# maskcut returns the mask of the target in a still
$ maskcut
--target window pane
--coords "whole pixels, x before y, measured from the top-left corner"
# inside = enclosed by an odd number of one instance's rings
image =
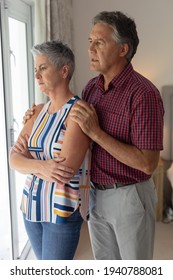
[[[9,17],[9,25],[10,47],[11,74],[12,84],[12,95],[13,117],[14,137],[14,141],[16,140],[19,133],[22,128],[22,118],[26,110],[29,106],[28,89],[28,81],[27,58],[27,48],[26,41],[27,43],[26,32],[26,25],[22,22]],[[14,194],[16,199],[17,215],[16,220],[17,218],[18,240],[16,246],[18,246],[18,251],[20,255],[27,241],[27,236],[24,227],[22,216],[20,209],[21,197],[26,175],[23,175],[15,171],[15,177],[14,175],[15,180],[14,184],[15,186],[15,190]]]
[[[0,145],[1,149],[0,164],[0,175],[1,185],[0,206],[0,237],[1,235],[0,242],[0,260],[4,259],[5,260],[11,259],[12,257],[11,233],[10,218],[10,210],[9,195],[8,178],[7,157],[6,137],[5,126],[4,101],[3,84],[2,71],[2,67],[1,48],[0,50]]]

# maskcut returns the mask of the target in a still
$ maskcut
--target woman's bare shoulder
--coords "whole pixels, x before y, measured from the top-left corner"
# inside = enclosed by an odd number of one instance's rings
[[[34,109],[36,113],[37,112],[40,112],[44,106],[46,104],[42,103],[41,104],[35,105]]]
[[[41,104],[36,105],[34,108],[33,120],[35,120],[41,111],[45,104],[41,103]]]

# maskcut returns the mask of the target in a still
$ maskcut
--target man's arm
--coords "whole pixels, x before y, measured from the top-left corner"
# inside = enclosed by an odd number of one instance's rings
[[[60,158],[61,157],[65,158],[63,164],[70,167],[74,170],[75,174],[79,169],[84,159],[86,153],[90,145],[91,140],[81,129],[79,125],[68,117],[67,120],[66,125],[66,129],[60,154]],[[73,107],[75,106],[74,104]]]
[[[76,103],[76,106],[71,110],[70,115],[71,119],[76,122],[80,126],[84,133],[90,137],[90,138],[104,149],[115,158],[121,162],[131,167],[139,170],[149,175],[153,173],[157,166],[159,159],[160,151],[156,150],[157,151],[151,150],[140,150],[135,146],[126,144],[119,141],[108,134],[101,129],[97,115],[95,110],[93,106],[88,104],[85,101],[81,100]]]

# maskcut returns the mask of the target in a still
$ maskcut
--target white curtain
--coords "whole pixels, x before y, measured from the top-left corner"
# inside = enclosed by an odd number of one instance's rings
[[[161,92],[163,103],[165,111],[164,120],[164,132],[163,143],[164,149],[165,150],[161,151],[161,156],[164,160],[173,161],[173,119],[173,86],[171,85],[165,85],[167,86],[163,86]]]
[[[46,0],[34,0],[34,40],[34,45],[37,44],[39,44],[45,41],[46,39]],[[41,93],[38,88],[37,83],[35,83],[35,104],[44,103],[47,101],[47,98],[44,93]]]
[[[38,44],[41,43],[46,40],[46,5],[46,0],[34,0],[35,4],[34,9],[34,44]]]
[[[34,0],[35,4],[34,27],[34,44],[38,44],[48,40],[60,39],[65,43],[73,50],[73,42],[72,37],[73,39],[72,18],[72,0]],[[35,103],[37,104],[42,103],[47,101],[47,97],[43,94],[39,92],[37,85],[36,84],[35,93]],[[72,91],[74,92],[75,86],[74,78],[73,76],[70,86]]]
[[[73,50],[73,31],[72,10],[72,0],[46,0],[46,36],[47,40],[54,40],[59,39],[63,41],[65,43]],[[71,82],[70,85],[72,91],[74,92],[75,90],[75,81],[74,74]]]
[[[60,39],[67,43],[72,49],[72,0],[46,0],[46,8],[47,28],[47,38],[48,40],[53,39]]]

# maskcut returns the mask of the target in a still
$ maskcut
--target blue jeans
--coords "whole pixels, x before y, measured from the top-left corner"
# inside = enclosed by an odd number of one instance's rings
[[[35,222],[27,221],[24,214],[24,221],[26,230],[32,247],[36,256],[40,260],[72,260],[75,254],[76,249],[79,241],[81,227],[83,220],[78,210],[76,210],[68,219],[66,223],[62,224],[55,224],[47,222]]]

